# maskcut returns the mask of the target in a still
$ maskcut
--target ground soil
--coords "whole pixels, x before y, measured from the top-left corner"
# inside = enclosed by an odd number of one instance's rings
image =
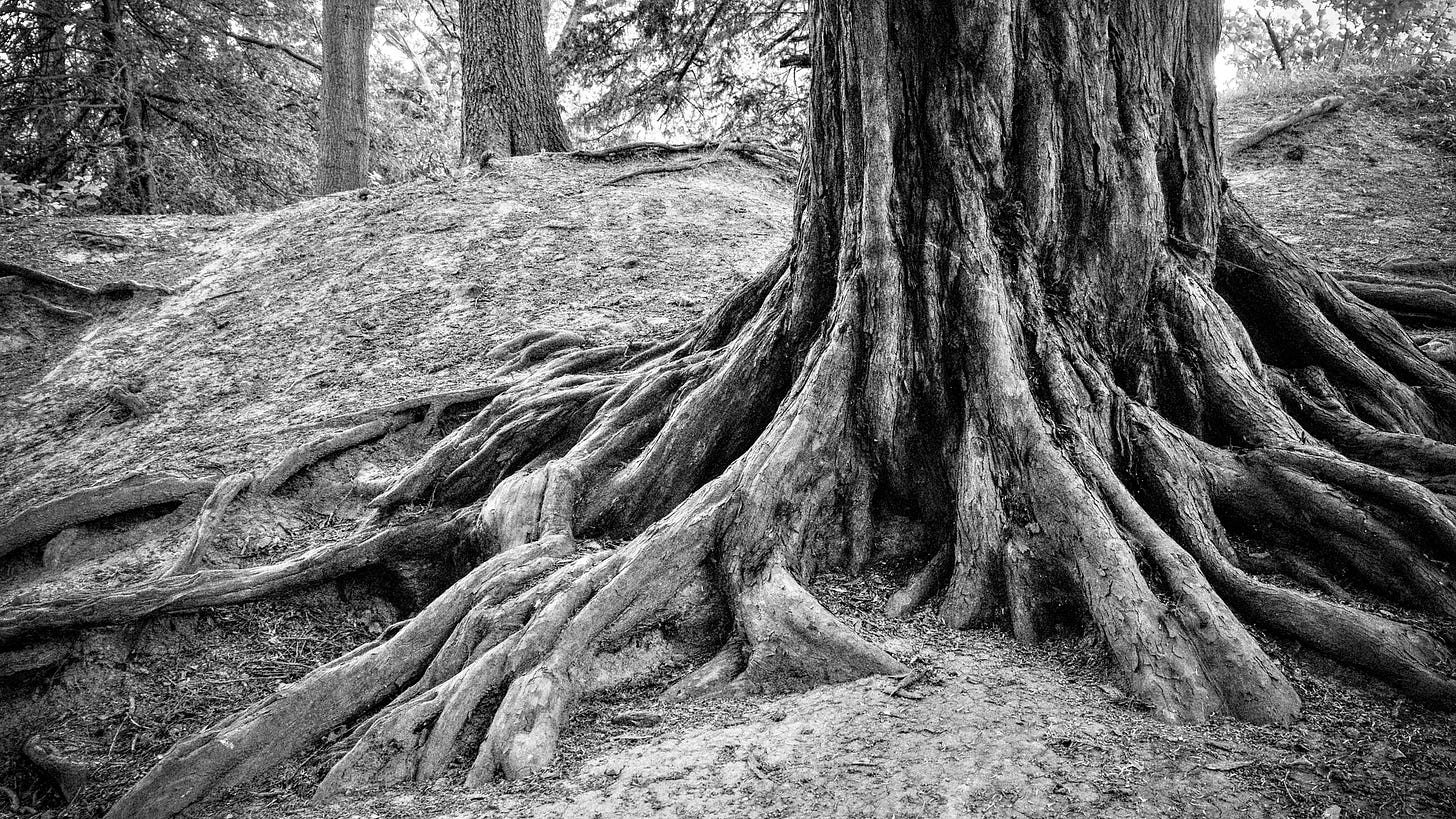
[[[179,291],[110,306],[91,323],[65,326],[0,302],[0,515],[72,489],[137,471],[209,476],[266,465],[313,434],[308,423],[415,394],[479,384],[491,367],[483,353],[505,338],[531,327],[576,329],[597,342],[662,337],[684,324],[768,262],[789,235],[791,189],[770,171],[735,160],[608,185],[608,180],[655,160],[603,164],[553,157],[497,161],[488,169],[371,192],[337,194],[264,215],[8,220],[0,223],[0,256],[85,282],[133,277]],[[947,631],[927,616],[894,622],[879,612],[904,567],[885,564],[862,578],[822,577],[814,590],[831,610],[918,670],[913,680],[870,679],[790,696],[661,704],[655,697],[672,679],[634,678],[581,704],[566,730],[557,764],[533,778],[468,793],[459,776],[313,806],[307,799],[319,762],[305,758],[199,812],[224,817],[724,816],[1444,816],[1456,814],[1456,724],[1297,647],[1270,641],[1307,704],[1303,720],[1287,727],[1161,725],[1118,694],[1093,645],[1020,646],[996,633]],[[95,816],[172,742],[371,637],[404,612],[367,573],[289,598],[91,632],[64,647],[69,659],[44,676],[0,677],[0,779],[22,804],[60,816]],[[1227,168],[1232,185],[1276,232],[1334,266],[1367,267],[1395,258],[1456,257],[1456,157],[1402,139],[1400,122],[1357,101],[1333,117],[1304,125],[1240,156]],[[242,503],[212,561],[230,566],[261,562],[347,532],[359,510],[331,482],[397,470],[433,436],[408,431],[328,461],[268,501]],[[68,559],[46,569],[36,548],[0,562],[0,603],[100,589],[150,574],[177,548],[191,511],[186,504],[86,527]],[[93,770],[88,787],[71,807],[17,752],[25,738],[38,733]],[[1224,132],[1236,135],[1309,99],[1296,92],[1246,95],[1225,106]],[[109,385],[126,386],[155,409],[132,418],[102,395]]]

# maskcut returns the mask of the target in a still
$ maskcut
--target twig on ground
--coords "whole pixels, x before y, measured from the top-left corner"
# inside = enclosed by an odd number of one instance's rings
[[[612,186],[637,177],[691,170],[719,161],[722,156],[716,153],[698,159],[683,162],[638,169],[607,181],[605,185]]]
[[[107,398],[121,405],[129,412],[129,416],[138,418],[148,416],[152,411],[152,407],[144,399],[124,388],[113,384],[104,392]]]
[[[1259,144],[1271,137],[1301,122],[1329,114],[1340,109],[1346,101],[1344,97],[1333,95],[1321,98],[1287,115],[1271,120],[1252,132],[1233,141],[1225,150],[1225,156],[1232,156]]]

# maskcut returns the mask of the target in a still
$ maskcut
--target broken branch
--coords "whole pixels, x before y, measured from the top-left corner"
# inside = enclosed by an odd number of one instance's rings
[[[1323,116],[1338,110],[1345,104],[1345,98],[1335,95],[1321,98],[1287,115],[1269,121],[1251,133],[1237,139],[1229,145],[1225,152],[1225,156],[1232,156],[1259,144],[1271,137],[1307,120]]]

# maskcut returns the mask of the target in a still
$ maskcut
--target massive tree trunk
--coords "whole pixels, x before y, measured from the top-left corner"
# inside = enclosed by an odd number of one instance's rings
[[[1128,693],[1170,722],[1226,715],[1256,722],[1287,722],[1301,709],[1291,683],[1245,624],[1310,646],[1438,707],[1456,707],[1449,649],[1417,622],[1456,613],[1448,562],[1456,552],[1454,379],[1419,351],[1399,327],[1255,225],[1223,189],[1216,149],[1211,68],[1220,20],[1215,0],[1042,3],[1025,1],[821,0],[813,10],[811,123],[791,248],[764,274],[679,338],[647,349],[586,348],[568,335],[529,335],[502,349],[501,379],[534,365],[531,375],[470,395],[490,402],[373,499],[380,518],[359,536],[243,578],[220,572],[138,586],[109,610],[94,601],[43,610],[53,627],[241,598],[333,572],[428,553],[476,567],[396,630],[173,749],[113,810],[112,817],[168,816],[338,731],[322,792],[436,775],[458,760],[470,765],[469,784],[530,773],[550,761],[563,718],[605,654],[670,649],[705,661],[668,693],[789,689],[903,668],[817,604],[806,588],[821,571],[857,572],[884,556],[917,558],[921,567],[890,602],[895,613],[930,605],[952,626],[1003,626],[1025,641],[1084,634],[1101,643]],[[24,614],[0,617],[0,637],[26,635]],[[390,407],[406,413],[446,398]]]
[[[501,156],[531,154],[546,151],[563,151],[569,149],[569,139],[556,102],[556,88],[547,69],[543,3],[536,0],[461,0],[460,25],[462,75],[462,154],[473,160],[488,152]]]
[[[367,186],[369,166],[368,103],[368,61],[373,26],[374,0],[324,0],[321,14],[323,58],[318,140],[318,163],[314,189],[319,195]]]

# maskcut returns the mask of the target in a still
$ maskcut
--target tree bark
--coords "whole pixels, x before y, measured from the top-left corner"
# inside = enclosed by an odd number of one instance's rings
[[[368,64],[375,0],[325,0],[322,10],[323,67],[319,115],[318,162],[315,184],[315,193],[322,194],[365,187],[368,182],[369,161],[368,106]]]
[[[570,143],[556,100],[556,90],[548,72],[542,3],[537,0],[461,0],[460,32],[462,76],[462,156],[475,160],[484,152],[507,156],[568,150]]]

